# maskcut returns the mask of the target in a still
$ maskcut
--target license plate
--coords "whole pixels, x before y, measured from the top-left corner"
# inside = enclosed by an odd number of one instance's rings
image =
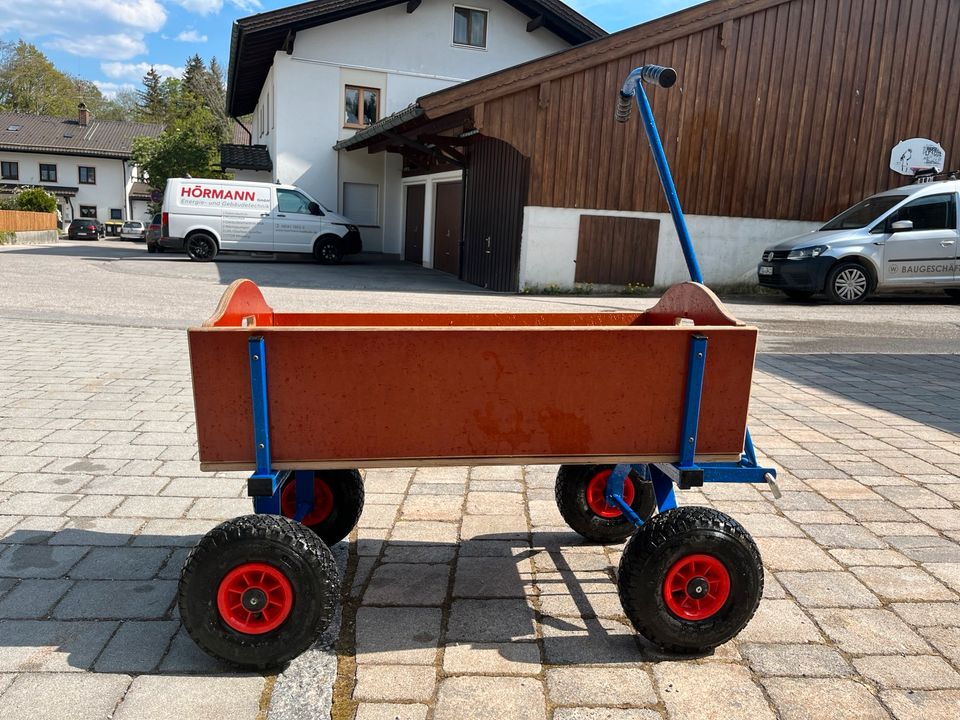
[[[774,275],[774,268],[771,266],[759,266],[759,275]]]

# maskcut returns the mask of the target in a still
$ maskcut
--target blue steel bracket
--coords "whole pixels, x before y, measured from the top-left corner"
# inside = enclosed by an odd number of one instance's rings
[[[256,469],[248,480],[248,495],[254,497],[254,508],[257,513],[280,514],[280,490],[290,474],[290,471],[274,471],[271,465],[268,404],[265,350],[265,342],[262,336],[249,337],[248,348],[251,382],[251,391]]]

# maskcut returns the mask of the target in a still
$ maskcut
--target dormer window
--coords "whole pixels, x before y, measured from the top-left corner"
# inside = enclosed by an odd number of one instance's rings
[[[454,44],[478,48],[486,48],[488,11],[474,8],[454,6],[454,35],[453,40]]]

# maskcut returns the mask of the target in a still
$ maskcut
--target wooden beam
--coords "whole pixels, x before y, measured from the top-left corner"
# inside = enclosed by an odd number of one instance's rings
[[[409,0],[407,4],[406,11],[408,14],[412,14],[421,4],[422,0]]]
[[[287,33],[280,49],[284,50],[287,55],[292,55],[294,48],[295,39],[296,35],[296,30],[290,29]]]
[[[535,17],[529,21],[526,27],[526,31],[529,33],[533,32],[543,26],[544,20],[543,13]]]

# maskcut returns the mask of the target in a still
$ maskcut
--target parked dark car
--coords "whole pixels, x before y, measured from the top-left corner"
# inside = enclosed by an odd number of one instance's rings
[[[103,235],[104,229],[102,223],[95,219],[87,218],[78,218],[71,221],[67,232],[68,238],[72,240],[81,239],[99,240]]]
[[[164,248],[158,244],[162,231],[161,218],[161,214],[155,214],[146,229],[145,237],[148,253],[164,252]]]

